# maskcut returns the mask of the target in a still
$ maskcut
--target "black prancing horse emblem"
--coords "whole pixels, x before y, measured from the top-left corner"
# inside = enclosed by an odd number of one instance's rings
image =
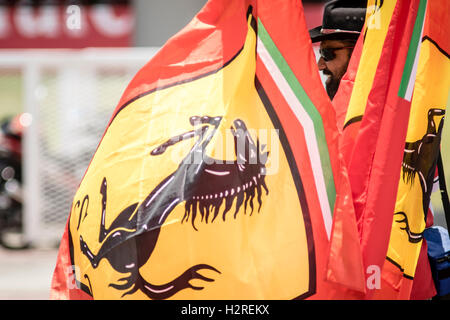
[[[236,160],[231,162],[209,158],[204,151],[219,127],[222,117],[193,117],[189,119],[195,129],[170,139],[151,152],[151,156],[157,156],[165,152],[167,148],[183,140],[198,137],[197,141],[175,171],[166,178],[140,203],[134,203],[122,211],[107,229],[105,223],[107,196],[107,179],[103,179],[100,189],[102,197],[102,209],[99,239],[102,244],[97,254],[93,253],[80,235],[80,249],[95,269],[103,258],[107,259],[115,271],[130,274],[120,279],[121,284],[113,283],[108,285],[118,290],[127,290],[122,296],[133,293],[140,290],[152,299],[167,299],[183,289],[188,288],[199,290],[204,288],[191,285],[189,280],[198,279],[210,282],[214,280],[198,273],[199,270],[211,270],[220,273],[216,268],[207,264],[198,264],[189,268],[174,280],[162,285],[155,285],[147,282],[138,271],[149,259],[157,243],[161,227],[176,206],[185,200],[185,213],[182,222],[191,220],[193,228],[197,230],[194,223],[198,212],[203,222],[208,223],[210,212],[212,216],[211,223],[215,220],[223,203],[225,203],[222,217],[224,221],[235,200],[234,219],[243,204],[245,210],[249,204],[253,214],[253,203],[255,196],[261,209],[263,188],[268,195],[268,190],[265,182],[266,164],[268,152],[262,152],[258,141],[254,143],[243,120],[235,120],[231,128],[234,138]]]

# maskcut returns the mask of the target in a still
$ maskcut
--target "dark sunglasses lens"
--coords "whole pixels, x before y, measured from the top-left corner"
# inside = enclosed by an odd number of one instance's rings
[[[322,58],[326,61],[329,61],[334,59],[335,58],[335,54],[333,49],[320,49],[320,54]]]

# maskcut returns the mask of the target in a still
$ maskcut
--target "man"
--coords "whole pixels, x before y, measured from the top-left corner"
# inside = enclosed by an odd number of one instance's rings
[[[345,73],[354,47],[359,36],[365,20],[366,8],[367,1],[345,0],[334,0],[326,3],[324,8],[323,21],[322,25],[310,30],[310,35],[313,43],[320,42],[320,58],[318,62],[319,69],[323,74],[328,76],[325,85],[327,93],[332,100],[338,89],[342,77]]]

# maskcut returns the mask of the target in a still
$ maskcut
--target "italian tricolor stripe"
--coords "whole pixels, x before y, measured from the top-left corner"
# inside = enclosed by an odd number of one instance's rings
[[[420,52],[420,48],[421,40],[423,32],[423,28],[425,19],[425,15],[427,4],[427,0],[422,0],[420,2],[416,19],[409,47],[401,81],[398,95],[408,101],[411,101],[416,76],[417,68]]]
[[[330,159],[322,118],[300,83],[278,49],[260,20],[258,20],[258,35],[257,52],[261,60],[271,75],[280,92],[304,129],[304,133],[314,178],[324,222],[328,237],[330,237],[332,222],[332,215],[334,208],[336,197],[336,191]]]

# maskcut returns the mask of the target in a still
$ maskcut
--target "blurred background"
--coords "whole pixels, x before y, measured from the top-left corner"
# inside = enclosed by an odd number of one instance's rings
[[[0,299],[48,299],[51,279],[56,260],[58,245],[64,229],[74,194],[124,89],[137,71],[149,60],[168,39],[188,23],[207,1],[203,0],[122,0],[112,1],[26,0],[20,1],[0,0],[0,221]],[[308,29],[321,25],[324,1],[303,1]],[[445,225],[439,196],[435,194],[432,199],[435,204],[436,224]],[[444,147],[449,138],[449,130],[444,128]]]

